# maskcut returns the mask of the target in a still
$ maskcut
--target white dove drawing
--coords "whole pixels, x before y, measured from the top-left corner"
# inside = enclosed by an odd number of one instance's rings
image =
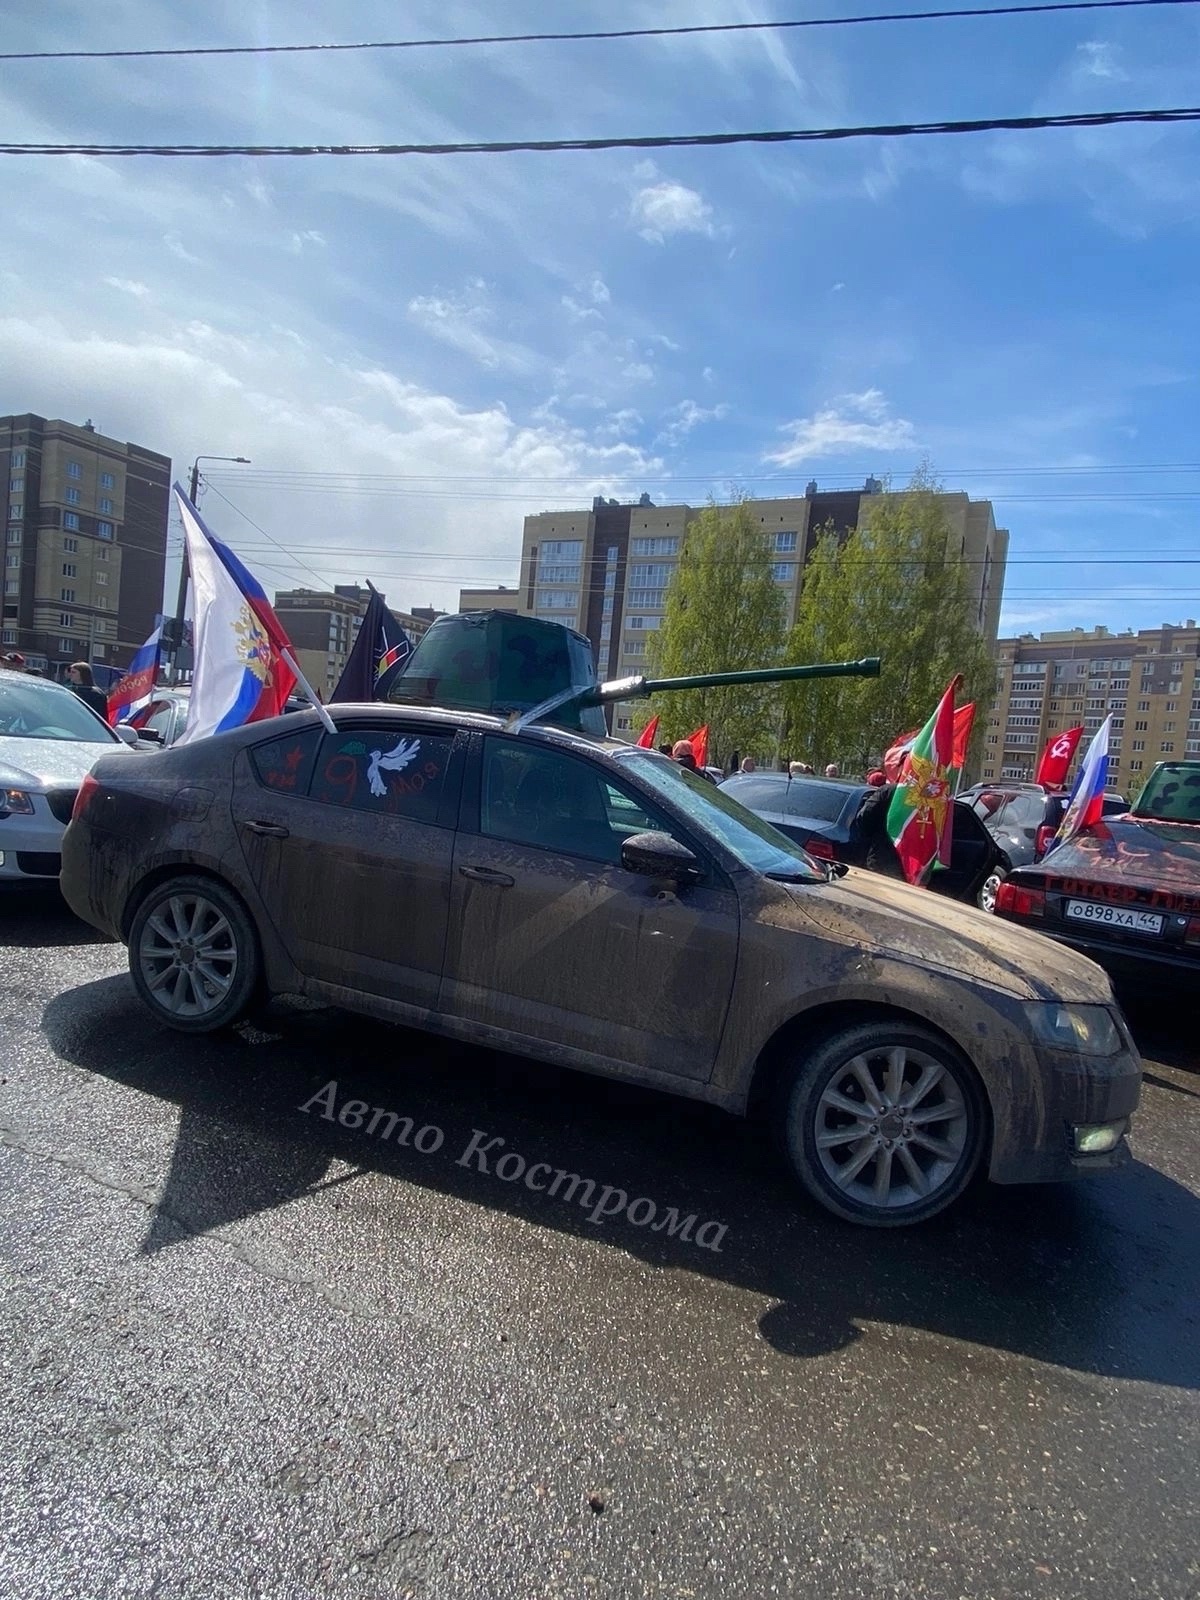
[[[387,793],[387,786],[380,770],[401,771],[415,759],[420,749],[420,739],[408,741],[401,739],[391,751],[385,754],[380,749],[370,752],[368,775],[370,790],[375,797],[384,797]]]

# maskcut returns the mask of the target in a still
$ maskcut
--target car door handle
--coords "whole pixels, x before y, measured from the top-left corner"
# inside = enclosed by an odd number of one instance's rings
[[[497,887],[512,887],[516,880],[509,874],[495,869],[470,865],[461,865],[458,870],[461,875],[469,879],[482,882]]]
[[[283,839],[289,837],[289,829],[282,824],[253,820],[245,822],[243,826],[249,831],[261,836]]]

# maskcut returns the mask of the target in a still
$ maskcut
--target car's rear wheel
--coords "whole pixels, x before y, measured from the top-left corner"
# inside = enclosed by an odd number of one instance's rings
[[[137,992],[153,1013],[174,1029],[195,1033],[213,1031],[239,1020],[250,1008],[258,988],[261,965],[256,935],[248,914],[235,895],[214,880],[186,874],[161,883],[148,894],[134,915],[129,938],[130,970]]]
[[[1000,885],[1005,879],[1007,874],[1002,868],[998,867],[990,872],[979,892],[978,899],[979,908],[990,914],[995,914],[997,896]]]
[[[898,1019],[860,1025],[830,1036],[793,1069],[782,1090],[783,1144],[794,1173],[814,1200],[844,1219],[874,1227],[897,1227],[924,1221],[942,1211],[961,1195],[978,1169],[986,1145],[987,1117],[983,1093],[972,1068],[952,1046],[926,1030]]]

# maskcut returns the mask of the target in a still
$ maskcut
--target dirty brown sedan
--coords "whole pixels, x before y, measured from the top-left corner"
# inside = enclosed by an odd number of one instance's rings
[[[821,864],[723,792],[655,753],[533,724],[513,733],[495,716],[376,705],[334,707],[335,735],[311,712],[232,731],[137,762],[103,759],[82,787],[64,843],[62,891],[80,917],[128,945],[133,984],[157,1020],[192,1033],[231,1025],[269,994],[298,993],[366,1014],[695,1097],[767,1121],[804,1189],[830,1211],[855,1222],[893,1227],[933,1217],[983,1172],[999,1183],[1057,1180],[1123,1163],[1141,1066],[1105,975],[1090,961],[1052,942],[878,875]]]

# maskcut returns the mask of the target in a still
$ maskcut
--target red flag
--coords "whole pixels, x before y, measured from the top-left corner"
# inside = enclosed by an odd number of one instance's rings
[[[691,745],[698,769],[703,769],[707,765],[709,726],[707,724],[688,736],[688,741]]]
[[[964,768],[975,715],[975,703],[971,702],[955,710],[954,717],[953,753],[952,766],[960,771]]]
[[[883,770],[889,784],[895,784],[901,781],[905,761],[917,736],[919,730],[915,730],[899,737],[885,753],[883,759]]]
[[[1083,732],[1083,726],[1079,725],[1049,739],[1039,762],[1034,781],[1049,787],[1057,788],[1063,785]]]
[[[647,724],[636,741],[638,747],[649,749],[653,748],[659,724],[659,716],[655,715]]]

